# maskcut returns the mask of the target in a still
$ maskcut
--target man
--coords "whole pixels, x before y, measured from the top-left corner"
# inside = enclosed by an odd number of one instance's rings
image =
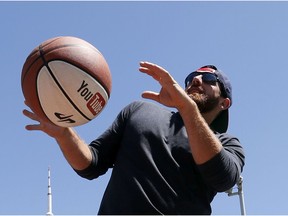
[[[29,130],[41,130],[55,138],[68,162],[79,175],[88,179],[93,179],[105,173],[109,168],[113,168],[112,174],[101,203],[99,214],[143,214],[211,214],[210,204],[217,192],[222,192],[231,188],[238,180],[244,165],[244,153],[238,139],[226,133],[228,125],[228,109],[232,103],[232,95],[230,82],[224,74],[211,65],[205,66],[188,75],[185,81],[185,91],[165,69],[157,65],[147,62],[140,62],[140,71],[154,78],[162,87],[159,93],[148,91],[143,92],[142,97],[155,101],[165,106],[176,108],[178,112],[173,112],[153,103],[140,101],[132,103],[123,109],[109,128],[99,137],[87,145],[79,137],[72,128],[64,128],[44,122],[36,115],[26,110],[23,111],[26,116],[41,123],[25,127]]]

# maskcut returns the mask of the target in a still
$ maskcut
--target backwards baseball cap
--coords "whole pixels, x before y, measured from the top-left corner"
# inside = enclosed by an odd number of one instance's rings
[[[230,99],[230,107],[232,104],[232,87],[230,82],[228,78],[222,71],[217,69],[218,68],[213,65],[207,65],[202,67],[195,71],[193,72],[212,72],[217,76],[217,80],[219,84],[222,96]],[[216,131],[220,133],[224,133],[226,132],[228,128],[229,118],[229,113],[228,109],[226,109],[219,113],[219,114],[213,121],[210,125],[211,128]],[[185,83],[187,83],[187,79],[189,79],[189,78],[190,73],[185,79]]]

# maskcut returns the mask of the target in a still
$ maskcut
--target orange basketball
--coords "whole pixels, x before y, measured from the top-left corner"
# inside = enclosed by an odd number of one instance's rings
[[[44,120],[53,122],[55,124],[64,127],[71,127],[85,124],[95,118],[103,109],[106,105],[110,96],[112,85],[112,79],[109,67],[104,57],[99,50],[85,40],[79,38],[67,36],[60,36],[45,41],[33,50],[27,58],[22,68],[21,83],[23,95],[33,111]]]

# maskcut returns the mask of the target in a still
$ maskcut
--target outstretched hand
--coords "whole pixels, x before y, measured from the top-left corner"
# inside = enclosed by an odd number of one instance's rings
[[[145,73],[150,76],[157,80],[162,87],[159,93],[158,93],[151,91],[145,91],[142,93],[142,97],[144,98],[153,100],[158,102],[166,106],[171,107],[179,108],[183,106],[185,102],[185,100],[190,100],[190,99],[184,90],[174,79],[170,74],[170,73],[163,68],[155,64],[148,62],[140,62],[140,64],[139,71]]]
[[[26,109],[24,109],[23,112],[24,115],[32,120],[36,121],[39,123],[26,125],[26,129],[31,131],[32,130],[36,130],[45,132],[45,133],[54,138],[59,138],[64,133],[65,129],[64,127],[61,127],[54,124],[46,121],[42,119],[36,114]],[[25,100],[25,104],[29,107],[29,105]]]

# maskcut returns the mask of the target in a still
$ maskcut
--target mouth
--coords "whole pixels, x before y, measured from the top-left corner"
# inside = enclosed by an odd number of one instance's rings
[[[196,94],[194,93],[199,94],[203,94],[203,90],[200,89],[196,87],[190,87],[190,88],[186,90],[187,94]]]

